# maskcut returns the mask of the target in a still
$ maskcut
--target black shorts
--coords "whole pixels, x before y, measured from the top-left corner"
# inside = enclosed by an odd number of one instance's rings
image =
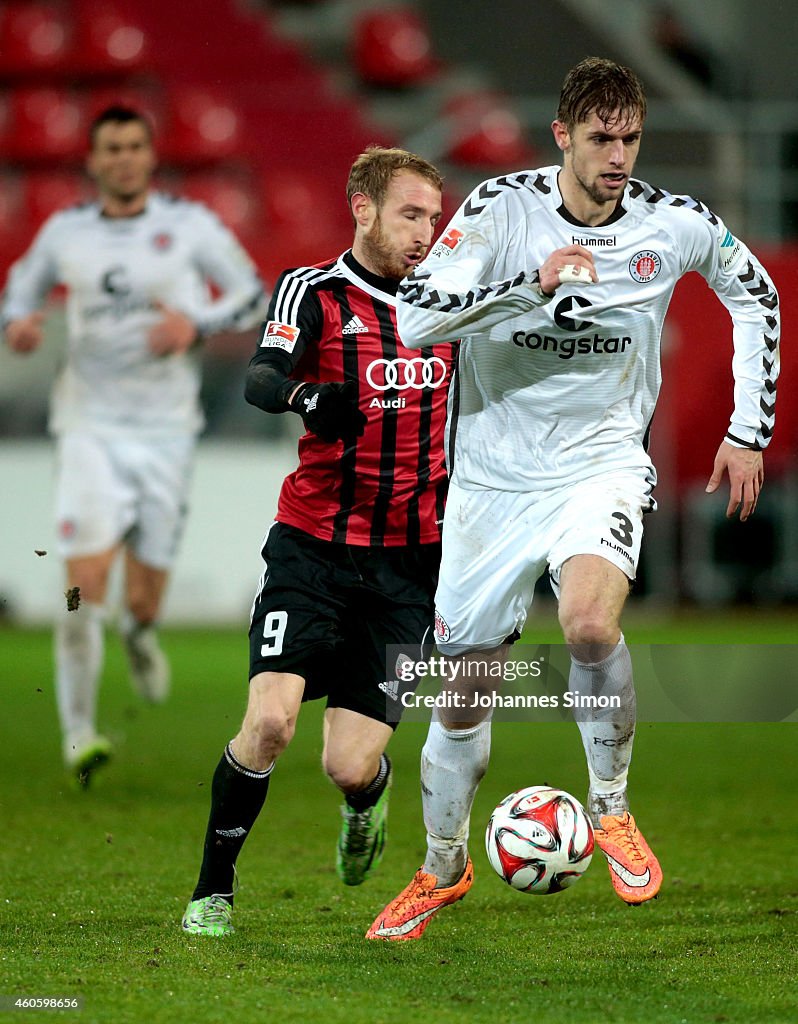
[[[356,546],[323,541],[286,524],[275,523],[268,534],[262,551],[265,567],[254,603],[250,631],[250,678],[265,671],[296,673],[305,679],[304,701],[327,697],[327,706],[346,708],[395,727],[399,714],[386,702],[398,700],[395,687],[386,686],[386,646],[399,645],[411,655],[423,643],[432,643],[435,593],[441,552],[440,543],[396,548]]]

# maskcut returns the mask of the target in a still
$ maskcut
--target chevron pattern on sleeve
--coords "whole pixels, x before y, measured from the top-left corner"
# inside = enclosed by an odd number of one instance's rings
[[[779,331],[778,297],[771,285],[767,282],[749,260],[744,268],[737,276],[750,295],[755,296],[765,310],[763,339],[766,351],[763,355],[762,368],[762,386],[760,396],[760,406],[761,414],[760,427],[757,433],[757,442],[764,446],[773,434],[775,415],[776,383],[779,372]]]
[[[399,285],[398,293],[401,299],[420,308],[446,313],[457,313],[462,312],[492,297],[503,295],[512,288],[523,284],[528,277],[523,271],[512,278],[477,287],[460,294],[447,292],[424,283],[430,276],[428,271],[416,270]]]
[[[712,210],[698,200],[688,196],[679,196],[636,179],[629,179],[629,196],[634,199],[641,199],[646,202],[652,204],[664,203],[669,206],[682,207],[692,210],[701,215],[713,225],[717,225],[718,220]]]

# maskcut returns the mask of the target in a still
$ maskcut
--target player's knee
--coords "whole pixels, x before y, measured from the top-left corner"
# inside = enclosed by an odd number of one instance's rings
[[[128,609],[136,623],[145,626],[151,625],[156,620],[158,611],[158,601],[147,595],[138,593],[129,595],[127,602]]]
[[[245,746],[258,760],[270,763],[286,749],[294,735],[295,721],[286,713],[279,709],[271,709],[256,716],[248,716],[242,728]]]
[[[567,611],[561,612],[560,620],[565,640],[579,661],[594,662],[602,660],[609,655],[619,639],[620,631],[617,621],[598,606],[587,605],[574,607]]]
[[[379,758],[374,759],[350,756],[345,759],[324,753],[322,760],[323,769],[330,780],[338,789],[345,793],[353,793],[363,789],[373,780],[379,768]]]
[[[76,570],[71,570],[68,575],[68,586],[73,587],[78,587],[82,600],[98,604],[104,602],[108,580],[108,573],[104,568],[97,566],[85,565]]]

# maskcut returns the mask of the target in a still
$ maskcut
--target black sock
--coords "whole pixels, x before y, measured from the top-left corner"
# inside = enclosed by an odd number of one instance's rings
[[[391,763],[386,753],[382,753],[380,758],[379,769],[374,779],[362,790],[346,795],[345,800],[346,804],[358,813],[362,812],[375,805],[385,788],[390,774]]]
[[[214,773],[212,785],[211,809],[205,839],[203,859],[198,882],[191,899],[195,900],[215,894],[222,895],[232,903],[233,899],[234,866],[241,848],[265,801],[272,767],[263,772],[256,772],[245,768],[236,761],[228,744]]]

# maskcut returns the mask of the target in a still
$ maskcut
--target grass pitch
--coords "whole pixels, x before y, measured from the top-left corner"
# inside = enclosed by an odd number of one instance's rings
[[[178,925],[196,878],[214,765],[239,723],[246,699],[247,647],[244,632],[168,632],[163,639],[175,669],[175,694],[164,708],[142,707],[129,691],[119,647],[110,636],[101,702],[101,727],[116,744],[117,756],[88,793],[72,789],[61,772],[47,632],[0,629],[6,735],[1,748],[3,841],[0,847],[0,996],[78,997],[84,1002],[74,1019],[83,1022],[341,1021],[347,1024],[431,1021],[435,1024],[533,1020],[544,1024],[790,1022],[798,1018],[798,876],[795,724],[644,724],[638,730],[630,789],[635,814],[663,864],[666,879],[660,900],[639,908],[627,908],[614,895],[600,853],[575,888],[550,897],[527,897],[502,884],[486,862],[481,831],[496,801],[521,786],[546,782],[585,796],[585,767],[578,732],[573,723],[495,725],[492,763],[474,804],[472,843],[476,881],[466,900],[442,912],[418,943],[367,943],[362,936],[378,910],[407,882],[424,857],[418,786],[418,757],[427,727],[406,722],[391,743],[395,777],[386,855],[378,875],[357,889],[341,887],[333,869],[339,798],[319,769],[321,705],[304,707],[295,741],[276,769],[266,806],[238,862],[242,885],[236,904],[236,935],[224,940],[189,939]],[[795,618],[705,620],[659,627],[627,621],[627,636],[642,642],[689,640],[792,642],[798,634]]]

